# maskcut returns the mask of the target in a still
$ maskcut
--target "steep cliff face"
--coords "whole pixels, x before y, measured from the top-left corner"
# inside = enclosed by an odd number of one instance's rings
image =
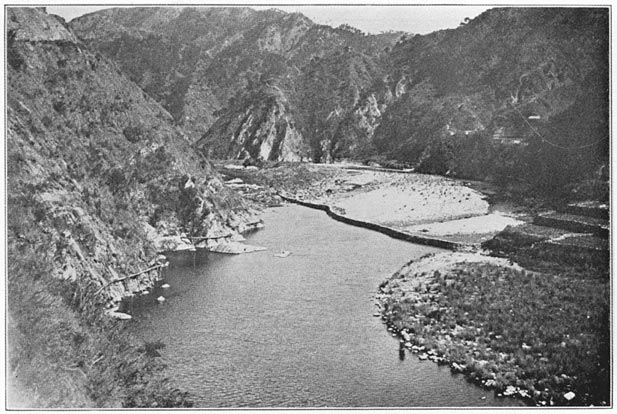
[[[205,135],[196,143],[196,147],[210,157],[219,158],[233,157],[239,159],[250,159],[265,161],[302,161],[308,158],[308,152],[302,135],[296,127],[293,117],[290,113],[289,104],[278,88],[271,88],[267,90],[259,91],[243,98],[244,109],[228,113],[220,117]]]
[[[207,160],[194,152],[183,132],[173,124],[172,116],[121,73],[117,65],[77,40],[64,21],[38,8],[7,8],[6,123],[7,207],[7,269],[9,381],[28,390],[29,407],[161,407],[190,406],[189,400],[160,376],[161,365],[155,360],[157,344],[141,345],[127,335],[111,316],[121,317],[113,308],[123,297],[150,289],[160,275],[162,260],[153,241],[161,235],[184,233],[197,236],[217,236],[247,230],[252,220],[242,199],[226,188]]]
[[[131,78],[166,107],[192,140],[196,141],[206,134],[198,146],[202,149],[206,143],[217,146],[207,151],[219,156],[236,157],[238,148],[227,146],[229,134],[221,124],[229,125],[231,119],[242,116],[261,95],[263,89],[279,88],[278,100],[286,102],[286,116],[273,123],[296,125],[289,130],[288,142],[301,134],[312,151],[313,158],[320,158],[321,148],[331,148],[333,139],[324,136],[309,142],[306,134],[322,129],[320,117],[306,115],[316,105],[323,114],[340,113],[368,83],[385,49],[393,44],[398,35],[394,33],[368,36],[348,26],[334,28],[315,24],[301,14],[290,14],[275,10],[256,11],[249,9],[201,8],[167,9],[148,8],[144,9],[116,9],[95,13],[74,20],[71,25],[85,42],[118,62]],[[327,84],[333,91],[322,90],[308,102],[305,98],[307,88],[315,87],[315,82],[305,76],[307,72],[337,79]],[[243,142],[272,142],[271,128],[262,129],[251,126],[249,130],[259,135],[247,137]],[[245,153],[258,154],[261,158],[284,159],[300,159],[306,154],[266,154],[247,147]],[[255,105],[252,119],[263,119],[263,105]],[[332,135],[336,125],[330,122],[327,135]],[[221,142],[217,144],[213,131],[219,131]],[[336,71],[329,69],[326,63],[334,63]],[[277,148],[301,148],[295,144]],[[230,153],[220,152],[229,147]]]
[[[303,71],[296,84],[293,99],[296,108],[298,123],[310,146],[312,159],[316,162],[329,162],[336,158],[340,158],[342,154],[348,154],[350,146],[354,146],[356,142],[345,141],[339,132],[343,122],[348,114],[358,105],[365,91],[373,82],[376,77],[383,76],[382,55],[369,55],[364,49],[357,50],[350,46],[345,46],[320,58],[313,58]]]
[[[535,176],[550,177],[542,187],[561,187],[569,181],[593,175],[593,170],[608,162],[608,8],[495,8],[456,28],[419,36],[402,36],[396,33],[368,36],[346,25],[337,28],[315,25],[303,16],[276,11],[256,12],[249,9],[201,9],[141,9],[94,13],[71,23],[88,42],[115,59],[168,108],[194,141],[199,139],[199,150],[221,157],[251,156],[275,159],[288,159],[280,154],[269,154],[269,148],[284,148],[266,143],[264,152],[241,145],[275,141],[272,127],[260,127],[268,112],[281,119],[268,121],[265,125],[284,124],[292,141],[301,136],[304,145],[293,146],[307,151],[295,155],[318,162],[342,158],[392,158],[417,167],[421,171],[503,181],[532,180]],[[261,91],[274,88],[286,111],[268,110],[275,107]],[[561,171],[560,164],[582,166],[578,171]],[[107,24],[106,12],[122,23]]]
[[[56,261],[54,272],[58,277],[74,281],[87,279],[100,287],[116,277],[135,272],[155,254],[148,236],[175,231],[204,236],[244,229],[249,218],[242,200],[225,188],[208,162],[195,153],[182,132],[171,124],[172,118],[163,108],[122,75],[115,65],[78,41],[59,19],[32,8],[9,8],[8,13],[7,151],[9,218],[9,243],[21,243],[27,232],[43,228]],[[114,302],[134,289],[127,284],[117,283],[104,289],[101,293]],[[185,188],[189,176],[194,184],[190,196]]]
[[[202,136],[217,117],[214,113],[226,105],[230,98],[261,77],[281,76],[287,69],[286,55],[312,23],[302,15],[270,11],[257,12],[247,8],[212,8],[153,8],[111,9],[81,17],[71,22],[71,26],[85,42],[119,63],[124,71],[139,85],[165,107],[194,141]]]

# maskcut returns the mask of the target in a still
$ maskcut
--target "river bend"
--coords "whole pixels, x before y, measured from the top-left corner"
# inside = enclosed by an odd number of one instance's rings
[[[495,399],[492,394],[468,383],[459,375],[451,375],[448,367],[440,367],[428,361],[422,362],[407,352],[399,353],[398,341],[390,336],[379,318],[372,316],[376,310],[374,298],[379,284],[408,261],[439,250],[393,239],[380,233],[339,223],[322,212],[295,205],[266,210],[263,216],[266,228],[248,237],[247,243],[267,247],[267,251],[234,256],[211,253],[176,253],[171,257],[172,265],[166,271],[165,282],[171,285],[171,289],[157,289],[145,298],[127,305],[135,318],[130,322],[136,335],[148,341],[162,340],[167,346],[161,351],[175,386],[191,392],[196,407],[448,407],[510,405],[514,401]],[[284,259],[273,255],[283,249],[293,253]],[[167,298],[163,304],[157,305],[155,300],[160,294]]]

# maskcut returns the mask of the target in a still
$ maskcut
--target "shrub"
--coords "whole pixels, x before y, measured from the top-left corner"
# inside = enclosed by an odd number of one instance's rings
[[[124,325],[103,315],[103,298],[96,294],[98,290],[86,275],[80,275],[75,282],[53,278],[55,264],[52,232],[40,232],[40,225],[33,220],[33,209],[40,208],[32,197],[18,195],[20,191],[10,191],[9,196],[7,259],[8,316],[7,333],[10,372],[12,376],[18,377],[27,389],[36,390],[32,406],[53,408],[108,407],[189,407],[193,404],[188,398],[188,394],[175,389],[163,375],[164,366],[155,353],[163,345],[159,342],[140,344],[124,329]]]
[[[112,193],[116,194],[124,189],[126,184],[126,180],[125,175],[121,168],[116,167],[116,168],[111,169],[108,176],[107,183],[109,186]]]
[[[123,134],[128,141],[132,143],[138,142],[146,138],[147,134],[147,130],[143,125],[139,124],[134,126],[128,126],[123,129]]]
[[[55,100],[52,104],[53,109],[58,113],[61,114],[65,114],[67,108],[65,102],[61,100]]]

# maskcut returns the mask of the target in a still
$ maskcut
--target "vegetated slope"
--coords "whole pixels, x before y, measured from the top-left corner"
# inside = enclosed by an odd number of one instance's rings
[[[376,58],[362,51],[355,50],[349,46],[342,46],[321,57],[315,56],[297,73],[284,79],[271,79],[263,85],[258,84],[244,92],[238,93],[205,135],[195,145],[210,156],[223,158],[228,157],[291,161],[310,160],[317,162],[331,162],[334,154],[339,154],[353,144],[341,141],[336,133],[347,109],[354,106],[359,100],[363,89],[370,85],[376,75],[382,72]]]
[[[254,28],[272,23],[275,16],[268,13],[259,13],[247,8],[124,8],[110,9],[86,15],[72,21],[71,26],[86,43],[118,62],[126,73],[149,94],[162,104],[194,139],[206,131],[214,119],[213,113],[219,109],[240,89],[246,87],[251,75],[256,74],[250,71],[253,61],[259,58],[264,65],[276,63],[270,59],[264,61],[262,56],[250,56],[262,52],[267,55],[274,46],[265,39],[260,43],[261,49],[249,50],[238,46],[247,41],[257,41]],[[278,47],[286,47],[279,40]]]
[[[608,271],[589,264],[572,266],[550,263],[549,272],[536,272],[497,263],[467,261],[458,263],[436,256],[408,264],[381,285],[385,321],[391,330],[399,335],[413,351],[428,351],[436,362],[450,364],[452,372],[462,372],[468,380],[477,383],[501,396],[517,396],[536,406],[610,406],[610,300]]]
[[[194,153],[182,131],[172,125],[169,113],[121,74],[116,65],[100,54],[92,52],[73,35],[64,21],[37,8],[7,8],[7,190],[8,216],[7,227],[10,373],[35,392],[33,405],[59,407],[100,406],[184,405],[186,398],[152,375],[158,365],[149,355],[155,354],[150,348],[138,350],[102,312],[104,304],[111,305],[127,295],[148,286],[156,276],[156,270],[118,284],[109,281],[149,268],[157,254],[152,245],[153,235],[183,231],[199,235],[244,229],[249,217],[241,198],[224,188],[219,177],[206,160]]]
[[[346,25],[335,29],[325,26],[313,25],[299,40],[289,54],[290,58],[280,62],[285,70],[280,70],[285,76],[261,76],[230,100],[227,106],[220,111],[221,116],[210,129],[196,144],[197,148],[215,157],[249,157],[264,160],[311,160],[315,162],[332,161],[332,154],[341,147],[336,131],[348,108],[355,105],[364,89],[372,84],[374,78],[382,74],[388,48],[398,34],[367,35]],[[240,143],[252,143],[243,151],[221,151],[218,143],[231,143],[236,146]],[[271,145],[273,134],[283,138],[281,142],[289,144],[278,147]],[[292,150],[279,152],[278,148]],[[265,112],[271,116],[259,116]]]
[[[384,89],[374,88],[377,103],[387,104],[387,109],[372,121],[375,153],[418,164],[420,171],[481,178],[492,175],[505,181],[543,179],[535,184],[546,190],[593,175],[599,165],[608,162],[608,8],[501,8],[490,10],[456,29],[436,32],[425,36],[415,36],[396,45],[391,54],[393,84],[406,83],[406,91],[395,100],[382,97]]]
[[[71,25],[83,40],[118,62],[132,78],[174,114],[176,120],[193,140],[203,137],[197,146],[205,151],[219,157],[253,156],[257,158],[295,160],[312,155],[311,150],[318,147],[320,139],[305,140],[305,135],[321,129],[314,117],[306,116],[316,104],[322,113],[336,112],[350,104],[345,100],[332,99],[336,91],[353,96],[370,83],[377,62],[400,34],[392,33],[370,36],[348,26],[334,28],[315,24],[300,13],[290,14],[275,10],[259,11],[243,8],[137,8],[108,10],[87,15],[74,20]],[[340,69],[347,63],[352,66],[365,65],[354,70],[330,73],[337,79],[336,90],[315,94],[309,102],[305,98],[306,88],[313,85],[304,73],[330,70],[322,64],[316,64],[321,58],[341,60]],[[278,136],[287,144],[280,147],[289,149],[283,156],[277,152],[277,145],[272,144],[273,136]],[[370,71],[369,76],[354,76],[355,72]],[[362,58],[350,58],[352,54]]]
[[[520,186],[560,197],[569,192],[574,183],[595,179],[600,166],[608,164],[608,8],[495,8],[455,28],[420,36],[401,36],[397,33],[366,35],[348,26],[333,28],[315,24],[301,15],[274,11],[257,12],[247,9],[201,8],[197,9],[133,9],[98,12],[75,20],[72,25],[94,46],[115,59],[174,113],[177,119],[204,153],[217,157],[248,157],[275,160],[309,159],[317,162],[343,158],[365,159],[394,159],[425,172],[481,179],[491,178],[507,187]],[[600,196],[595,185],[579,193]],[[172,87],[172,79],[182,79],[183,88]],[[183,102],[173,110],[171,102]]]

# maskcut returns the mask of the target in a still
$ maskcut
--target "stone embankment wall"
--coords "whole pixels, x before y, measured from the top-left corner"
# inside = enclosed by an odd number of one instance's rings
[[[307,207],[324,211],[331,217],[336,220],[352,225],[380,232],[394,238],[408,241],[413,243],[457,251],[462,250],[467,250],[470,248],[464,244],[435,238],[425,237],[404,232],[385,226],[369,222],[357,220],[335,212],[330,206],[297,199],[283,193],[279,192],[280,197],[286,201],[302,205]]]

